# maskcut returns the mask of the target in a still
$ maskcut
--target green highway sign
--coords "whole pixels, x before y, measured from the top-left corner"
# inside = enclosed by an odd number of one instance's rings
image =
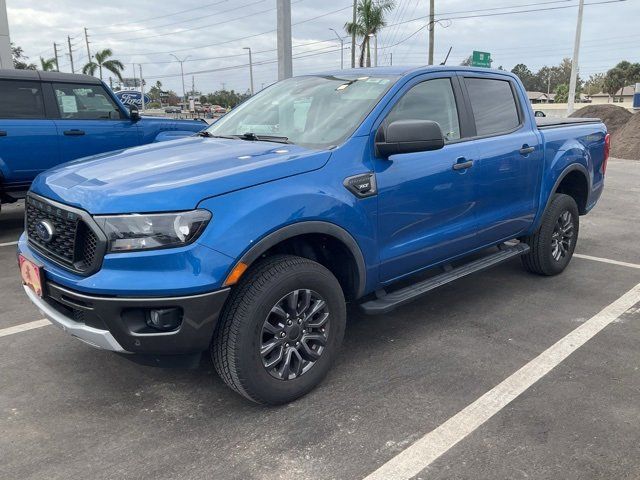
[[[487,52],[473,51],[472,60],[471,65],[477,67],[482,67],[491,68],[491,54]]]

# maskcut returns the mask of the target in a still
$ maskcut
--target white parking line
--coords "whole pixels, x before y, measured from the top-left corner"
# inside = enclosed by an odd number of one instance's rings
[[[16,241],[12,242],[0,243],[0,247],[3,247],[17,245],[18,243],[18,241]]]
[[[578,254],[574,253],[573,257],[595,261],[606,263],[633,268],[640,269],[640,264],[637,264],[608,259],[607,258],[597,257],[582,254]]]
[[[44,319],[34,321],[2,329],[0,329],[0,337],[2,337],[26,331],[46,326],[51,324],[48,320]]]
[[[412,478],[487,421],[554,368],[590,339],[640,301],[640,283],[625,294],[567,335],[509,377],[431,432],[427,434],[365,478],[365,480],[404,480]]]

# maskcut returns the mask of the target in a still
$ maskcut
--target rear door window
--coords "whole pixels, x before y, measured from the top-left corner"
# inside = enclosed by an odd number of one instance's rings
[[[121,113],[119,108],[106,91],[101,85],[59,84],[54,84],[53,86],[60,113],[61,119],[100,120],[121,119]]]
[[[464,78],[475,120],[476,132],[478,136],[492,135],[510,132],[520,125],[518,109],[510,81],[484,78]]]
[[[41,86],[39,82],[28,81],[0,80],[0,118],[5,119],[45,119],[45,114],[44,105]]]

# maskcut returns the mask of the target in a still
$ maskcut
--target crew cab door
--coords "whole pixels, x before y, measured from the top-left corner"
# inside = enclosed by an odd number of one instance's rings
[[[60,141],[62,160],[67,161],[100,153],[118,150],[139,145],[140,141],[138,127],[117,104],[101,84],[52,83],[51,87],[59,110],[59,118],[55,121]]]
[[[0,80],[0,171],[1,175],[0,182],[6,187],[11,184],[22,184],[25,191],[35,176],[42,171],[54,166],[60,162],[60,155],[56,128],[53,120],[47,117],[43,98],[42,87],[40,81],[22,80]]]
[[[469,110],[472,116],[475,135],[473,142],[477,150],[477,156],[474,161],[474,170],[477,189],[476,211],[478,224],[478,240],[483,245],[497,242],[515,237],[530,226],[536,214],[544,155],[539,134],[529,116],[525,115],[526,98],[521,98],[519,87],[511,77],[495,74],[476,74],[462,76]]]
[[[475,197],[474,192],[475,168],[453,168],[457,163],[471,166],[476,154],[472,143],[460,141],[466,129],[465,118],[460,112],[460,105],[464,109],[459,82],[455,75],[426,75],[411,82],[394,97],[395,103],[380,125],[398,120],[432,120],[439,124],[445,136],[445,146],[439,150],[391,155],[388,159],[373,155],[378,193],[378,236],[381,281],[386,282],[464,253],[475,247]]]

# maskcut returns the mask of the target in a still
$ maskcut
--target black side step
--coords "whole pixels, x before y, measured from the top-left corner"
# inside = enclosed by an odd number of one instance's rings
[[[407,303],[428,292],[434,289],[473,273],[480,271],[526,253],[529,251],[529,246],[523,242],[515,245],[501,245],[499,250],[486,256],[450,270],[421,282],[409,286],[392,292],[381,297],[364,303],[360,305],[363,311],[367,314],[374,315],[387,313],[400,306]]]

